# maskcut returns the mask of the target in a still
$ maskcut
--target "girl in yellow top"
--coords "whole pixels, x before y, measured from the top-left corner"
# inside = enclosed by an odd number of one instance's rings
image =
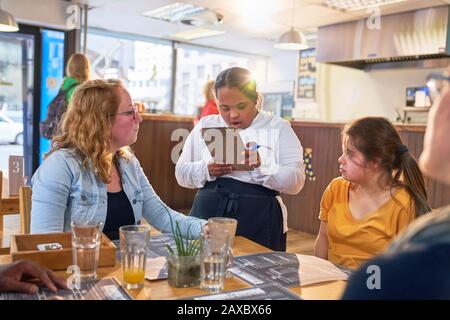
[[[315,246],[315,255],[339,265],[354,269],[366,260],[382,252],[393,238],[416,217],[430,211],[428,204],[423,177],[414,158],[409,153],[396,130],[389,121],[383,118],[367,117],[355,121],[345,128],[343,134],[343,154],[338,160],[342,177],[336,178],[329,184],[322,197],[319,217],[321,223]]]

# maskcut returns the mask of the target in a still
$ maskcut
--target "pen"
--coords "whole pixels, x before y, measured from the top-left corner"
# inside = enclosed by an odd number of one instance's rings
[[[252,145],[246,148],[246,150],[256,150],[262,147],[264,147],[270,150],[272,149],[269,147],[257,144],[253,145]]]
[[[248,147],[246,147],[246,150],[256,150],[260,148],[262,146],[258,144],[254,144],[256,145],[252,145]]]

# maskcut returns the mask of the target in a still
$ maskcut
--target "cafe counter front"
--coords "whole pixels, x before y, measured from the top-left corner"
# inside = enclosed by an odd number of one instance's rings
[[[342,152],[341,145],[341,132],[345,124],[341,123],[291,121],[292,128],[299,138],[305,151],[309,151],[308,156],[313,174],[306,182],[304,187],[298,195],[281,195],[288,209],[288,224],[290,228],[314,234],[317,233],[320,223],[318,219],[319,209],[322,193],[331,180],[339,175],[339,166],[337,161]],[[171,207],[178,210],[190,210],[197,190],[184,188],[178,185],[175,176],[175,164],[172,160],[173,152],[177,152],[181,146],[179,137],[182,129],[190,131],[193,127],[193,118],[167,115],[143,114],[143,121],[140,125],[140,130],[137,141],[132,147],[153,187],[162,200]],[[422,151],[425,125],[410,125],[398,124],[396,127],[412,155],[417,158]],[[450,188],[431,179],[426,179],[429,202],[434,209],[447,203],[450,198]]]

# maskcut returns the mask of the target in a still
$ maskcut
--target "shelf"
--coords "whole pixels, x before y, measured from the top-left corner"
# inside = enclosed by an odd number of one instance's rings
[[[427,112],[430,110],[430,107],[418,107],[408,106],[404,106],[396,109],[397,115],[398,113],[397,121],[401,121],[402,123],[406,123],[410,122],[411,118],[407,116],[409,114],[407,113]]]
[[[428,112],[430,109],[430,107],[414,107],[407,106],[403,107],[400,107],[399,109],[406,112]]]

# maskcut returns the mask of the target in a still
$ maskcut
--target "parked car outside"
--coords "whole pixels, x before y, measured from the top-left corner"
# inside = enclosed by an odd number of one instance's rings
[[[23,145],[23,124],[18,122],[14,122],[11,118],[0,112],[0,143],[11,143]]]

